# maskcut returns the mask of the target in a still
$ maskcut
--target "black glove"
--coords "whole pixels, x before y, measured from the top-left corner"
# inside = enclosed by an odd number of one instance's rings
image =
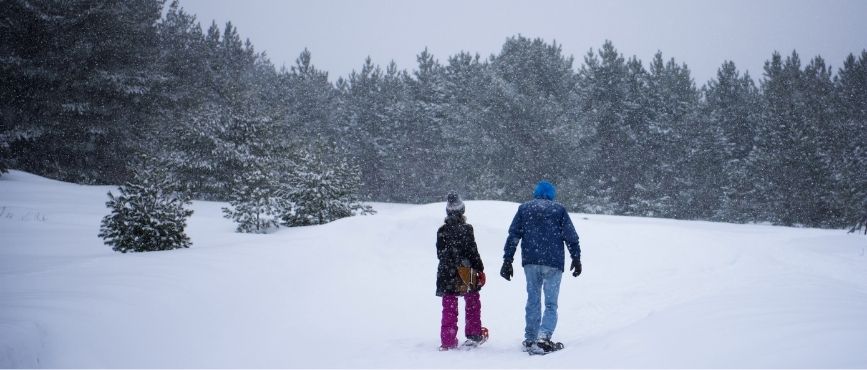
[[[574,258],[573,257],[572,262],[570,269],[572,272],[572,276],[576,277],[580,275],[582,271],[582,266],[579,258]]]
[[[513,269],[511,263],[507,262],[504,261],[503,265],[500,271],[500,276],[501,276],[508,281],[510,281],[510,280],[513,275]]]

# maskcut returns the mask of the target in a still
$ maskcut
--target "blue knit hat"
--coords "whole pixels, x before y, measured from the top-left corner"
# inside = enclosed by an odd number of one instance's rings
[[[543,199],[554,200],[556,195],[556,190],[554,185],[549,182],[545,180],[541,180],[537,184],[533,194],[534,198],[539,199]]]

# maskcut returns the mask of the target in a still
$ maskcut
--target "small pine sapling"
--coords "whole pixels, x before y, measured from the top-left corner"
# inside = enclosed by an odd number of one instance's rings
[[[112,192],[108,192],[109,200],[105,205],[112,211],[102,219],[99,236],[116,251],[124,253],[131,252],[160,251],[191,247],[191,239],[185,234],[186,221],[194,212],[187,208],[191,203],[190,199],[180,191],[176,183],[169,179],[163,171],[151,169],[137,172],[133,181],[128,182],[119,188],[119,195],[115,196]]]
[[[237,223],[237,231],[244,233],[266,233],[279,227],[279,218],[289,206],[286,199],[285,192],[276,177],[260,168],[250,167],[236,174],[230,194],[230,207],[223,207],[224,217],[231,219]]]
[[[864,234],[867,235],[867,197],[862,201],[861,212],[856,223],[850,230],[849,233],[853,233],[863,228],[864,230]]]
[[[299,226],[323,224],[342,218],[352,216],[356,214],[374,214],[372,207],[362,204],[357,198],[357,192],[360,186],[360,176],[358,168],[341,159],[326,161],[324,157],[308,153],[300,159],[294,170],[290,188],[289,198],[292,204],[291,211],[283,215],[283,223],[289,226]]]
[[[9,163],[9,153],[7,140],[6,140],[4,135],[0,134],[0,177],[3,173],[7,173],[10,166]]]

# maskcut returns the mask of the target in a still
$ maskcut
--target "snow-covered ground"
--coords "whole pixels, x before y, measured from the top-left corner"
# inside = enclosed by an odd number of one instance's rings
[[[467,201],[467,218],[475,227],[479,248],[487,267],[488,283],[482,292],[482,318],[492,337],[483,347],[471,352],[438,352],[440,301],[435,295],[435,231],[444,218],[444,203],[425,205],[374,204],[378,215],[347,218],[322,226],[282,229],[270,235],[239,235],[220,211],[221,203],[195,202],[188,229],[194,245],[189,249],[135,254],[116,254],[97,237],[109,187],[78,186],[14,171],[0,177],[0,367],[171,368],[207,367],[356,368],[578,368],[582,367],[799,368],[867,368],[867,237],[842,231],[572,214],[582,244],[584,272],[578,279],[564,274],[560,303],[560,322],[554,337],[568,348],[545,357],[530,357],[520,351],[525,295],[522,268],[510,283],[498,276],[506,230],[518,204],[492,201]]]

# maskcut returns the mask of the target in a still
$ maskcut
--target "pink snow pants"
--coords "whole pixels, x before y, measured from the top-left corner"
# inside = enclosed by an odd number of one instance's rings
[[[452,348],[458,345],[457,333],[458,331],[458,295],[443,295],[442,300],[441,343],[442,347]],[[465,336],[481,335],[481,309],[480,296],[478,291],[464,294],[465,304]]]

